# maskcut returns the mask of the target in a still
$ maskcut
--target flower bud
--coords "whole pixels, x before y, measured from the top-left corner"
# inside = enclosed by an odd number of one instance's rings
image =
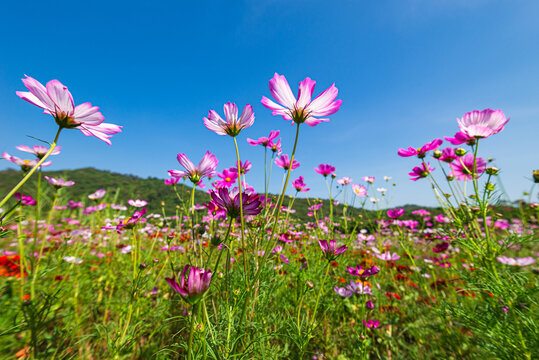
[[[457,148],[456,150],[455,148],[455,154],[460,157],[464,156],[467,152],[465,149],[461,148]]]
[[[455,177],[451,175],[447,175],[449,176],[446,176],[447,181],[452,181],[456,178]]]
[[[495,167],[487,167],[486,169],[486,173],[489,175],[497,175],[499,171],[499,169]]]
[[[437,159],[441,158],[442,154],[442,152],[440,150],[436,149],[435,151],[434,149],[433,156],[436,160]]]
[[[539,170],[533,170],[532,173],[534,182],[537,183],[539,183]]]
[[[147,264],[143,262],[144,263],[140,263],[139,265],[139,269],[142,270],[146,269],[147,265]]]
[[[374,303],[370,300],[366,302],[365,307],[370,310],[372,310],[374,307]]]
[[[165,202],[163,201],[161,201],[161,206],[164,207],[165,206]]]

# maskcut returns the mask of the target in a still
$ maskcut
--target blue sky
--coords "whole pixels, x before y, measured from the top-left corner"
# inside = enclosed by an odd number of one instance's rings
[[[292,176],[304,175],[314,197],[327,194],[322,178],[312,170],[321,162],[336,165],[338,176],[349,176],[359,183],[364,175],[392,176],[397,185],[392,194],[392,205],[411,203],[436,204],[426,181],[410,182],[407,174],[417,161],[396,156],[397,147],[419,146],[437,137],[451,136],[457,131],[456,118],[473,109],[500,108],[511,118],[504,131],[482,142],[480,153],[485,157],[493,157],[512,200],[530,187],[531,170],[539,167],[538,135],[539,127],[539,29],[536,20],[538,1],[434,1],[430,0],[390,1],[331,1],[276,0],[270,1],[210,1],[202,2],[94,1],[90,2],[56,1],[32,1],[3,3],[0,18],[0,124],[0,150],[21,156],[13,146],[36,143],[26,135],[52,140],[56,129],[53,119],[15,95],[15,90],[25,90],[20,80],[25,73],[44,83],[56,78],[70,88],[76,103],[89,101],[101,108],[107,122],[123,125],[123,132],[112,137],[112,146],[74,130],[64,131],[59,139],[63,152],[49,169],[92,167],[143,176],[166,177],[168,169],[179,169],[175,154],[184,152],[196,163],[208,148],[220,158],[219,171],[232,165],[235,157],[232,138],[215,135],[204,127],[202,119],[211,108],[221,113],[223,104],[231,100],[241,108],[247,103],[254,105],[255,124],[238,136],[241,156],[255,163],[247,181],[258,189],[263,189],[263,148],[249,146],[244,139],[265,136],[273,129],[281,129],[285,153],[292,150],[294,127],[259,104],[262,95],[269,96],[268,81],[275,72],[285,75],[295,93],[299,82],[308,76],[317,81],[316,95],[335,82],[344,105],[329,121],[312,128],[302,125],[297,156],[302,165]],[[277,191],[281,178],[281,169],[274,169],[272,191]],[[5,161],[0,168],[10,167]]]

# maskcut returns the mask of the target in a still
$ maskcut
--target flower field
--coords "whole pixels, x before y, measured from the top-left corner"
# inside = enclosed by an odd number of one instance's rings
[[[431,192],[439,205],[435,208],[393,207],[389,199],[396,188],[387,174],[370,174],[358,180],[345,176],[329,163],[305,170],[295,156],[305,134],[313,127],[330,127],[343,102],[335,83],[320,91],[310,77],[300,82],[296,96],[284,75],[275,73],[260,103],[282,124],[295,127],[295,138],[284,138],[278,129],[260,138],[249,129],[255,122],[254,106],[225,103],[222,112],[213,110],[199,120],[209,139],[224,135],[237,156],[233,164],[222,164],[211,149],[196,155],[186,148],[175,154],[178,164],[164,181],[169,201],[134,196],[119,200],[117,189],[94,186],[92,191],[74,196],[78,181],[51,176],[46,167],[61,153],[62,134],[76,130],[110,144],[122,133],[122,126],[106,123],[100,108],[88,102],[77,104],[68,88],[56,79],[43,84],[28,75],[22,80],[26,90],[16,94],[45,113],[40,115],[57,130],[54,140],[43,145],[15,147],[32,159],[2,153],[3,159],[20,166],[16,184],[0,200],[0,359],[470,359],[539,359],[539,330],[536,262],[539,208],[535,186],[539,181],[539,170],[531,171],[530,189],[519,203],[507,204],[500,200],[499,172],[479,145],[501,136],[512,121],[500,110],[470,110],[456,121],[454,134],[428,134],[429,142],[395,150],[395,156],[410,163],[410,180],[423,183],[422,191]],[[264,170],[264,187],[254,188],[248,183],[253,163],[241,156],[243,147],[257,147],[266,160],[257,167]],[[322,182],[328,187],[324,199],[309,197],[309,183]],[[279,184],[280,193],[269,193],[270,184]]]

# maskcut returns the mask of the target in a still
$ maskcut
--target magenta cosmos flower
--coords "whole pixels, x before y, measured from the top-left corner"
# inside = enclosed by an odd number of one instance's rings
[[[19,97],[45,110],[45,113],[53,116],[57,124],[62,128],[72,129],[77,128],[86,136],[94,136],[104,141],[110,145],[111,143],[109,139],[112,135],[121,132],[121,126],[112,124],[104,123],[104,116],[99,112],[99,108],[91,105],[89,102],[81,104],[75,107],[72,95],[66,87],[57,80],[52,80],[47,83],[46,87],[33,78],[26,76],[26,79],[21,79],[29,92],[15,92]]]
[[[448,164],[451,168],[453,174],[457,180],[472,180],[472,175],[474,167],[474,155],[471,153],[459,158],[458,161],[453,161],[455,162]],[[478,157],[475,162],[475,178],[485,171],[486,165],[486,161]]]
[[[387,211],[388,218],[389,217],[395,219],[400,217],[404,214],[405,210],[402,208],[397,208],[395,209],[391,209]]]
[[[237,172],[232,171],[232,169],[224,169],[222,173],[218,173],[217,176],[222,180],[217,180],[216,183],[218,187],[227,187],[229,188],[234,185],[234,184],[238,178],[238,176]]]
[[[40,159],[48,152],[49,148],[39,145],[35,145],[31,148],[27,146],[23,145],[20,145],[15,148],[21,151],[34,154],[38,159]],[[58,155],[60,152],[61,148],[60,146],[56,146],[50,155]]]
[[[424,145],[420,148],[415,149],[417,148],[410,147],[407,149],[399,149],[398,151],[398,155],[402,157],[405,157],[416,156],[419,158],[424,158],[426,153],[429,151],[437,149],[443,142],[443,140],[441,139],[434,139],[434,140]]]
[[[311,188],[307,188],[305,183],[304,182],[304,177],[302,176],[300,176],[292,182],[293,187],[299,192],[308,192],[310,189]]]
[[[354,281],[350,281],[350,283],[344,288],[339,287],[335,286],[334,290],[339,296],[344,297],[350,297],[355,294],[362,295],[371,295],[372,297],[372,292],[370,287],[361,283],[357,283]]]
[[[226,187],[224,187],[210,193],[213,203],[220,209],[225,211],[230,218],[236,218],[240,216],[240,196],[238,188],[236,188],[230,192]],[[254,194],[247,191],[242,191],[242,207],[244,215],[258,215],[261,211],[261,201],[257,193]]]
[[[453,138],[444,136],[445,140],[449,142],[453,145],[460,145],[464,143],[468,144],[469,145],[474,145],[476,141],[476,137],[469,136],[463,132],[459,131],[460,132],[457,132]]]
[[[454,161],[457,157],[456,152],[455,154],[455,149],[450,147],[448,147],[442,150],[440,160],[446,162],[446,163],[450,163]]]
[[[248,160],[244,160],[246,161],[244,162],[240,160],[240,172],[241,174],[245,174],[249,172],[252,167],[252,163]],[[237,174],[238,172],[237,165],[232,167],[229,170]]]
[[[503,130],[505,125],[510,119],[506,118],[502,110],[485,109],[481,111],[477,110],[467,113],[460,119],[457,118],[457,122],[459,127],[462,132],[470,137],[483,138],[493,135]]]
[[[252,106],[248,104],[244,107],[242,114],[238,117],[238,109],[235,103],[228,102],[224,107],[225,121],[214,110],[210,110],[208,117],[203,118],[204,123],[207,128],[219,135],[229,135],[233,137],[237,136],[241,131],[243,129],[252,126],[254,122],[254,114]]]
[[[314,126],[320,123],[329,121],[329,118],[317,118],[331,115],[338,111],[342,103],[342,100],[335,100],[338,94],[338,90],[333,84],[313,100],[311,100],[316,82],[307,77],[299,85],[298,99],[295,98],[285,77],[276,73],[269,83],[270,92],[278,104],[263,96],[261,101],[264,106],[271,110],[273,115],[280,115],[286,120],[292,120],[298,124],[305,123],[310,126]]]
[[[321,248],[324,255],[328,261],[332,261],[339,256],[346,252],[348,248],[346,245],[344,245],[338,248],[336,248],[336,241],[334,240],[330,240],[329,242],[326,240],[319,240],[319,244]]]
[[[22,159],[18,157],[9,155],[6,151],[1,155],[4,159],[17,165],[20,166],[21,170],[25,172],[30,170],[31,169],[35,166],[36,166],[39,161],[38,159],[29,160],[25,159]],[[41,164],[41,167],[45,167],[51,165],[53,161],[46,161]]]
[[[410,177],[411,176],[410,180],[415,181],[419,180],[419,179],[427,177],[429,173],[435,170],[435,168],[431,168],[429,164],[430,163],[422,163],[421,165],[413,168],[412,172],[409,173]]]
[[[320,164],[318,167],[314,168],[315,172],[324,176],[325,177],[334,173],[336,169],[335,167],[329,164]]]
[[[64,187],[69,187],[74,185],[76,183],[73,181],[67,181],[63,179],[59,178],[55,178],[47,176],[44,176],[45,179],[52,185],[56,188],[58,189]]]
[[[165,279],[173,289],[182,296],[184,300],[191,304],[197,303],[208,289],[211,282],[212,272],[203,268],[198,268],[186,264],[180,276],[180,283],[178,284],[175,277]]]
[[[279,129],[275,131],[272,130],[269,135],[268,137],[261,137],[257,140],[252,139],[248,138],[247,141],[250,145],[256,146],[257,145],[261,145],[264,147],[268,147],[268,144],[278,137],[280,133]]]
[[[188,158],[184,153],[177,155],[177,161],[188,171],[170,170],[168,171],[169,175],[174,177],[181,178],[189,178],[194,184],[198,184],[202,177],[212,177],[218,164],[217,158],[211,152],[207,151],[201,160],[197,168]]]
[[[279,167],[284,168],[282,169],[287,170],[291,167],[292,170],[297,169],[300,165],[300,163],[294,159],[292,165],[292,167],[291,165],[289,157],[285,154],[275,159],[275,164]]]
[[[19,201],[20,201],[22,205],[29,206],[33,206],[37,204],[37,203],[32,196],[28,195],[25,195],[19,192],[18,192],[14,194],[14,198]]]
[[[347,267],[347,272],[352,275],[354,276],[365,277],[373,276],[377,274],[380,270],[377,265],[375,265],[369,268],[363,268],[363,267],[359,265],[355,268],[351,267]]]

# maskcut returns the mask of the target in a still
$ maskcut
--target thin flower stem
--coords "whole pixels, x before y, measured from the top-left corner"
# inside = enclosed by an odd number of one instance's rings
[[[188,346],[188,355],[187,359],[190,360],[192,359],[192,348],[194,331],[194,327],[196,315],[197,310],[198,306],[196,303],[192,308],[189,337]]]
[[[26,175],[10,192],[6,195],[0,203],[0,208],[15,194],[20,187],[26,183],[26,182],[38,168],[40,168],[44,161],[48,158],[55,148],[62,128],[60,127],[50,148],[44,156],[40,160]]]
[[[240,236],[242,244],[243,254],[243,260],[244,272],[246,287],[249,287],[249,282],[248,269],[247,258],[246,254],[247,250],[245,242],[245,232],[244,228],[245,228],[244,220],[242,194],[241,169],[241,165],[239,151],[237,142],[236,137],[233,137],[234,141],[237,158],[238,181],[239,189],[240,214],[241,235]]]
[[[326,281],[331,263],[332,262],[328,261],[326,267],[325,274],[320,288],[318,293],[316,302],[315,307],[313,313],[311,317],[310,325],[310,330],[312,330],[312,328],[317,311],[319,303],[320,298],[323,291],[324,285]]]

